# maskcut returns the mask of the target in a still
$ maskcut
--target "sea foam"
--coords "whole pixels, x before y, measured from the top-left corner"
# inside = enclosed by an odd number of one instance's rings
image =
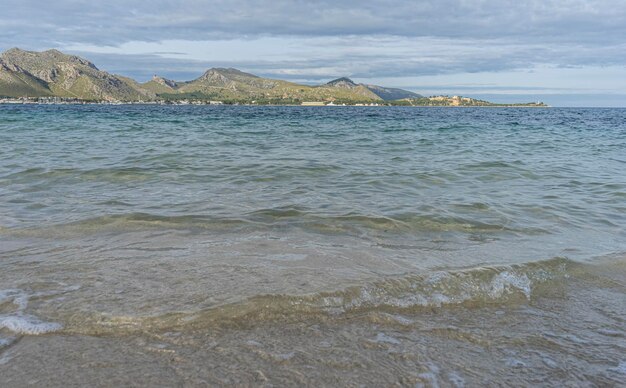
[[[44,322],[35,317],[26,315],[10,315],[8,316],[0,316],[0,329],[5,328],[15,333],[21,334],[36,335],[43,334],[56,331],[62,328],[61,324],[50,322]]]
[[[56,331],[62,328],[61,324],[53,322],[45,322],[35,316],[31,315],[25,313],[30,298],[37,297],[58,295],[67,292],[77,290],[80,286],[71,286],[59,291],[39,292],[30,294],[24,290],[18,289],[10,289],[0,290],[0,303],[2,303],[10,301],[16,308],[14,312],[0,315],[0,330],[5,329],[17,334],[28,335],[38,335]]]

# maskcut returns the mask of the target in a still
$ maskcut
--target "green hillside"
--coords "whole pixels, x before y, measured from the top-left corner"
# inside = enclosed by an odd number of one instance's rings
[[[413,106],[546,106],[541,103],[519,104],[497,104],[465,97],[453,96],[424,97],[416,93],[400,89],[357,83],[348,78],[342,77],[321,85],[311,86],[280,80],[264,78],[232,68],[211,68],[199,77],[190,81],[174,81],[155,75],[150,81],[141,84],[130,78],[116,75],[100,70],[91,62],[78,56],[65,54],[57,50],[37,52],[13,48],[0,54],[0,97],[18,98],[59,97],[80,100],[114,102],[158,101],[187,103],[192,102],[220,101],[226,103],[282,104],[297,104],[322,105],[332,102],[336,104],[379,104]]]
[[[53,95],[52,91],[48,89],[47,84],[34,76],[16,66],[7,64],[0,58],[0,96],[7,97],[17,97],[30,96],[43,97]]]
[[[101,101],[145,101],[158,99],[173,100],[191,99],[196,100],[215,100],[231,102],[249,102],[279,104],[289,103],[296,104],[303,102],[366,103],[381,102],[390,98],[392,89],[372,85],[356,84],[347,78],[316,86],[303,85],[282,80],[263,78],[231,68],[211,68],[195,80],[179,82],[156,76],[146,83],[141,84],[129,78],[110,74],[100,70],[91,62],[77,56],[65,54],[57,50],[49,50],[41,52],[27,51],[15,48],[0,54],[0,96],[11,97],[44,97],[51,96]],[[393,89],[396,96],[409,97],[419,96],[411,92]]]
[[[231,68],[211,68],[197,79],[187,82],[175,82],[156,76],[150,81],[141,85],[146,89],[150,90],[167,99],[188,98],[200,98],[233,101],[281,101],[293,103],[305,101],[314,101],[367,102],[380,101],[380,97],[363,87],[349,89],[335,87],[331,85],[313,86],[303,85],[281,80],[263,78]]]
[[[7,90],[14,94],[19,90],[26,92],[30,96],[43,96],[52,95],[60,97],[69,97],[87,100],[103,100],[107,101],[120,100],[137,100],[154,97],[154,95],[142,89],[138,89],[138,84],[129,81],[100,70],[92,63],[80,57],[64,54],[56,50],[50,50],[42,52],[25,51],[17,48],[13,48],[3,53],[0,58],[10,74],[0,80],[0,90]],[[8,83],[11,79],[14,86],[16,77],[21,78],[24,73],[29,74],[31,78],[26,83],[30,84],[34,81],[41,86],[30,89],[19,88],[15,89]],[[20,69],[23,73],[15,70]]]

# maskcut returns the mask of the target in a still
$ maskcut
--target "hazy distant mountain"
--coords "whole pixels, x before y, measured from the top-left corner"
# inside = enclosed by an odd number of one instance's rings
[[[337,88],[356,90],[357,89],[363,89],[367,90],[373,94],[386,101],[410,98],[418,98],[423,97],[416,93],[401,89],[384,87],[375,85],[363,84],[357,84],[350,79],[345,77],[342,77],[329,82],[325,85]]]
[[[342,77],[331,81],[326,84],[328,86],[339,88],[348,89],[354,89],[358,87],[359,85],[355,83],[350,79],[346,77]]]
[[[47,96],[72,97],[87,100],[137,100],[155,98],[154,94],[142,88],[135,82],[127,78],[116,76],[100,70],[92,63],[77,56],[67,55],[55,50],[40,52],[25,51],[17,48],[13,48],[3,53],[0,57],[2,64],[0,80],[0,95],[11,96]]]
[[[381,100],[382,98],[375,93],[366,86],[361,84],[357,84],[348,78],[343,77],[329,82],[321,87],[330,87],[335,89],[348,90],[359,95],[376,100]]]
[[[388,101],[409,98],[419,98],[423,97],[422,95],[409,91],[397,88],[390,88],[374,85],[364,84],[365,87],[384,100]]]

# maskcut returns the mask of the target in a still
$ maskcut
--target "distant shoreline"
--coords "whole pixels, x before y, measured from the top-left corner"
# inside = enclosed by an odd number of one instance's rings
[[[239,103],[232,104],[226,103],[217,104],[207,103],[189,103],[169,102],[165,103],[155,102],[97,102],[89,101],[55,102],[40,102],[32,101],[10,100],[0,100],[0,105],[26,105],[49,106],[72,105],[92,105],[115,106],[226,106],[230,107],[235,106],[276,107],[309,107],[322,108],[345,107],[377,108],[384,107],[426,108],[550,108],[553,106],[545,105],[470,105],[401,105],[387,104],[367,105],[363,104],[357,105],[352,104],[340,105],[321,105],[275,104],[261,104]]]
[[[128,77],[108,73],[99,69],[89,60],[52,49],[41,52],[12,48],[0,54],[0,96],[10,103],[75,103],[131,104],[142,103],[182,105],[251,105],[284,106],[294,105],[311,106],[422,106],[432,107],[451,106],[473,107],[478,106],[501,107],[524,107],[547,106],[541,102],[512,103],[500,104],[459,95],[441,95],[425,96],[409,90],[355,82],[349,78],[342,77],[317,85],[299,84],[285,80],[265,78],[233,68],[211,68],[193,80],[177,81],[154,75],[150,81],[141,83]]]

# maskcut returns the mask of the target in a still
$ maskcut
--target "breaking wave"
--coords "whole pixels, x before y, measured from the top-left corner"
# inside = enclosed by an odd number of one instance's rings
[[[471,308],[492,305],[516,303],[526,303],[545,286],[551,287],[570,276],[571,271],[582,264],[563,258],[555,258],[550,260],[518,265],[483,267],[454,271],[437,271],[424,274],[413,274],[395,278],[389,278],[335,291],[301,295],[276,294],[258,295],[238,303],[228,304],[194,312],[177,312],[151,317],[94,315],[89,317],[75,317],[64,330],[89,334],[161,330],[175,328],[214,326],[247,326],[266,322],[307,320],[315,316],[321,319],[332,319],[343,316],[357,315],[371,311],[418,311],[422,309],[437,309],[463,306]]]
[[[27,291],[19,289],[10,289],[0,290],[0,331],[5,329],[15,334],[24,335],[39,335],[60,330],[64,326],[55,322],[46,322],[35,316],[29,314],[24,311],[28,308],[29,299],[36,298],[54,296],[77,290],[80,287],[74,286],[70,286],[57,291],[40,292],[28,293]],[[0,337],[0,346],[2,341]]]

